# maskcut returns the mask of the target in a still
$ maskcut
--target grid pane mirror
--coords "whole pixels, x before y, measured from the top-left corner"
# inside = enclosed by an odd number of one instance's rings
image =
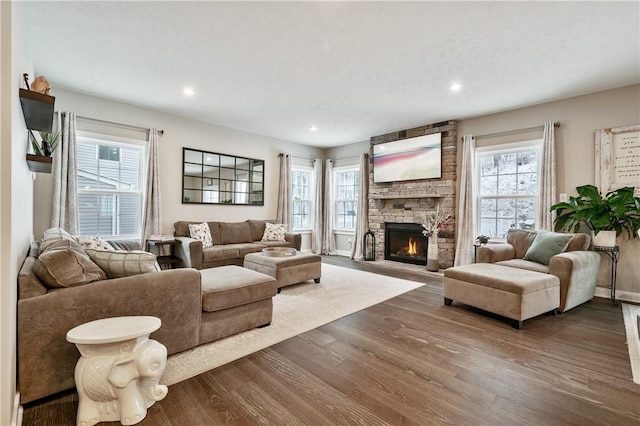
[[[183,183],[182,204],[219,204],[264,206],[264,160],[260,160],[187,148],[183,148]]]

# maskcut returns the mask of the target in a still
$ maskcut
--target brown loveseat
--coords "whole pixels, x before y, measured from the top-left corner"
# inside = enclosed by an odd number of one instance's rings
[[[267,247],[292,247],[300,251],[301,243],[301,235],[296,233],[285,233],[285,241],[261,241],[265,230],[267,220],[249,220],[242,222],[231,223],[223,222],[208,222],[214,246],[204,249],[201,241],[190,237],[189,225],[202,223],[190,221],[179,221],[174,224],[174,236],[183,243],[175,248],[175,255],[180,258],[184,266],[202,269],[228,265],[242,266],[246,254],[258,252]]]
[[[251,276],[252,282],[241,283],[230,270],[223,274],[212,273],[204,277],[194,268],[167,270],[109,279],[104,275],[87,278],[92,271],[82,246],[67,243],[75,252],[75,258],[85,263],[79,275],[87,283],[67,282],[64,287],[54,288],[39,279],[42,260],[36,264],[47,248],[32,250],[19,272],[18,281],[17,335],[18,355],[18,385],[22,404],[74,387],[74,368],[80,355],[74,344],[66,342],[66,333],[74,327],[92,320],[117,316],[148,315],[160,318],[163,326],[150,336],[166,346],[169,355],[246,330],[270,324],[272,316],[272,298],[276,293],[276,281],[269,277],[252,271],[246,271],[260,277]],[[109,243],[117,248],[138,249],[140,244]],[[72,276],[64,267],[55,273]]]
[[[600,254],[591,249],[591,239],[589,235],[581,233],[574,234],[564,252],[552,256],[548,265],[523,259],[538,233],[521,230],[509,230],[506,243],[484,245],[477,248],[477,263],[494,263],[498,265],[527,270],[557,276],[560,284],[560,300],[559,311],[563,312],[588,301],[594,297],[600,261]]]

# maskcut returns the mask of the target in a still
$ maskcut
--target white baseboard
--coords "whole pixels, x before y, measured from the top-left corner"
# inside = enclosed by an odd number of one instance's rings
[[[616,290],[616,300],[636,303],[640,303],[640,293]],[[595,296],[605,298],[610,298],[611,294],[610,289],[605,287],[596,287]]]
[[[20,404],[20,394],[17,392],[14,398],[14,402],[13,406],[11,426],[20,426],[22,425],[23,413],[23,408]]]
[[[340,250],[336,250],[335,254],[337,255],[349,257],[351,256],[351,252],[349,251]]]

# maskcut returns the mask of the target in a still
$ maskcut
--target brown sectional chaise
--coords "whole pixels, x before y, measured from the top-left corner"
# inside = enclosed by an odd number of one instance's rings
[[[38,255],[35,249],[26,259],[18,275],[17,342],[18,350],[18,388],[23,404],[75,387],[74,369],[80,354],[74,345],[66,341],[66,333],[75,326],[97,319],[120,316],[147,315],[160,318],[163,326],[150,337],[166,346],[169,355],[246,330],[270,324],[272,316],[272,299],[277,291],[276,280],[263,274],[234,266],[201,272],[192,268],[164,270],[119,278],[105,279],[63,288],[48,288],[33,271]],[[140,249],[139,244],[110,242],[112,246],[122,249]]]
[[[265,228],[267,220],[249,220],[242,222],[231,223],[225,222],[208,222],[214,246],[204,249],[201,241],[190,237],[189,225],[202,223],[191,221],[179,221],[174,224],[174,235],[183,244],[176,246],[174,254],[181,259],[183,266],[198,269],[202,269],[228,265],[243,266],[244,256],[250,253],[258,252],[267,247],[292,247],[299,251],[301,246],[301,235],[296,233],[285,233],[285,241],[261,241]]]

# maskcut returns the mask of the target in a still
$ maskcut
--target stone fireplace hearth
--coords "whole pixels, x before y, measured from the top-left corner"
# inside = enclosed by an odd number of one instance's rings
[[[371,137],[369,181],[369,227],[376,237],[375,260],[389,259],[385,255],[386,223],[416,224],[420,226],[425,220],[426,213],[439,205],[441,209],[449,210],[454,218],[451,228],[439,234],[438,238],[439,252],[439,265],[441,269],[453,266],[455,251],[455,206],[457,135],[457,122],[453,120],[380,136]],[[373,178],[373,145],[430,134],[442,132],[442,177],[438,179],[428,179],[383,183],[374,183]],[[422,265],[426,264],[426,239],[424,236],[425,259]]]

